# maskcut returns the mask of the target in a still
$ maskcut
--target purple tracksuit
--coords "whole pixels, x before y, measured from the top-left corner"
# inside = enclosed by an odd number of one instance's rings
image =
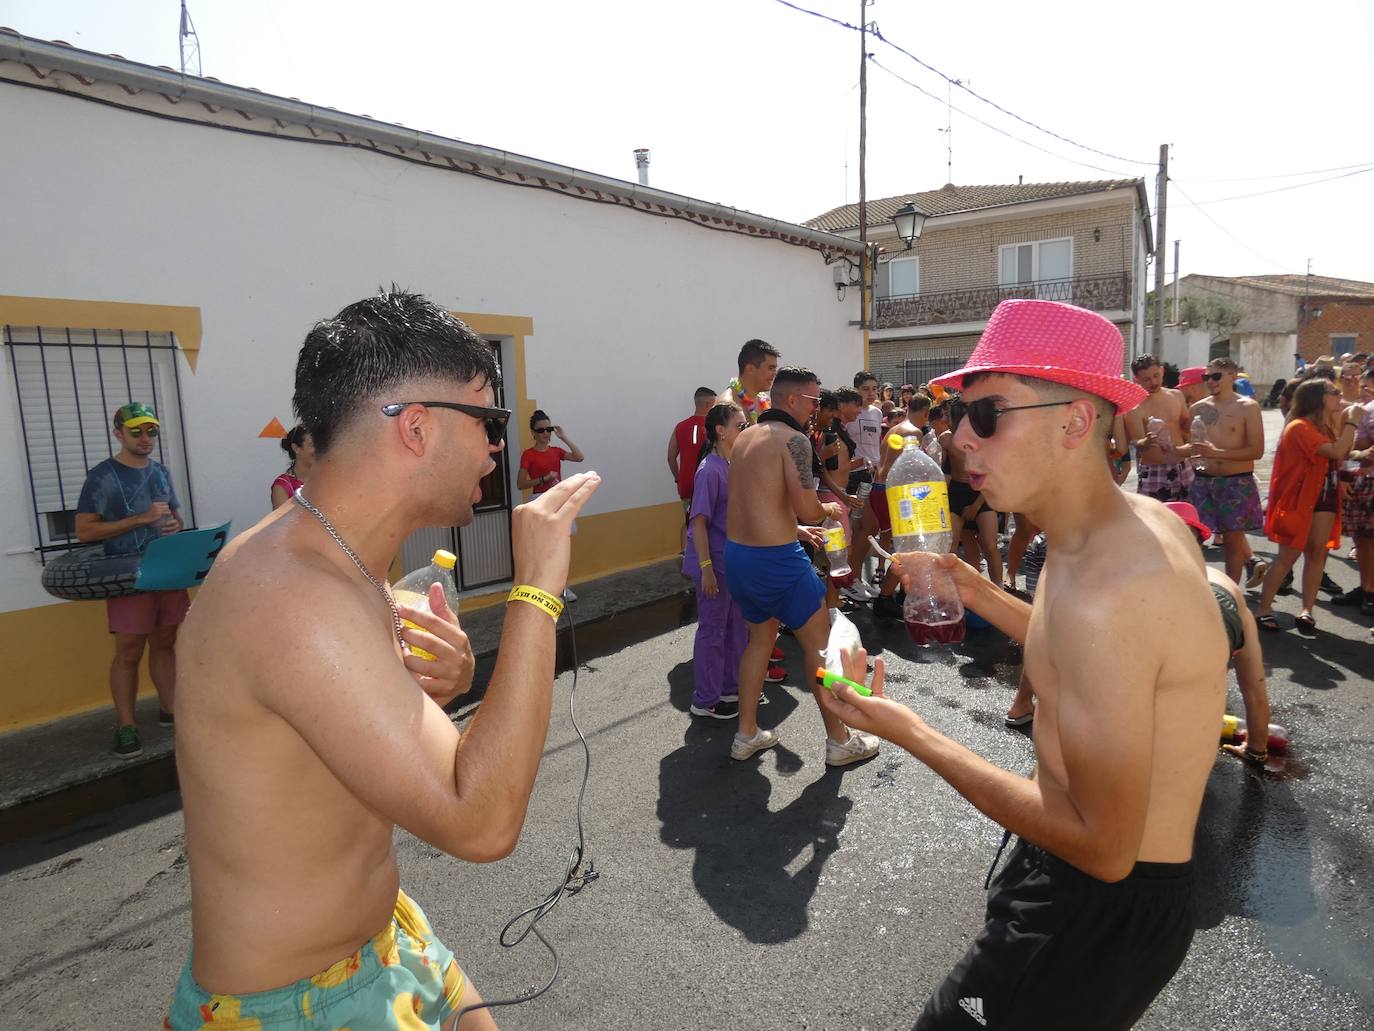
[[[728,463],[713,451],[701,464],[695,474],[683,571],[697,582],[698,627],[694,647],[694,687],[693,704],[705,708],[714,706],[722,694],[737,694],[739,662],[748,639],[748,628],[728,589],[724,565],[726,530]],[[697,515],[707,518],[708,548],[719,592],[713,599],[701,593],[701,574],[693,539],[698,529]]]

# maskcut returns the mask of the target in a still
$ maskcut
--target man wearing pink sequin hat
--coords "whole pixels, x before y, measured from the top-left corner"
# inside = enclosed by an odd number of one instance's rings
[[[1139,404],[1146,391],[1123,378],[1123,341],[1115,325],[1085,309],[1033,299],[1000,303],[965,368],[932,382],[960,391],[954,446],[963,452],[972,485],[998,510],[1023,512],[1045,531],[1050,546],[1033,604],[1022,602],[952,555],[898,555],[903,571],[934,564],[951,575],[966,606],[1024,645],[1025,670],[1038,702],[1033,723],[1038,769],[1030,778],[1001,769],[930,727],[908,706],[882,696],[882,658],[875,660],[872,696],[823,691],[835,717],[904,747],[946,780],[1018,842],[991,884],[985,927],[925,1005],[916,1029],[985,1027],[1124,1028],[1133,1025],[1182,963],[1194,930],[1192,845],[1203,789],[1214,760],[1228,655],[1220,614],[1207,584],[1201,554],[1187,527],[1159,502],[1119,490],[1102,455],[1115,416]],[[866,657],[861,655],[848,676],[863,679]]]

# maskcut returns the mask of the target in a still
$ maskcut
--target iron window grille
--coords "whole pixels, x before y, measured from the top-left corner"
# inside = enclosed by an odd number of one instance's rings
[[[171,333],[14,326],[4,325],[3,338],[16,393],[20,440],[27,468],[35,532],[35,550],[44,564],[48,556],[83,546],[75,536],[75,510],[88,470],[116,453],[111,420],[116,409],[134,400],[152,404],[161,424],[154,458],[166,467],[182,504],[181,517],[188,529],[196,526],[179,373],[178,349]]]

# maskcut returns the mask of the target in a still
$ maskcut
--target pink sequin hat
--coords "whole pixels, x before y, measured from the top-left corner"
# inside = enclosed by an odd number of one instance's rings
[[[1064,384],[1102,398],[1114,404],[1119,414],[1133,409],[1148,396],[1145,389],[1122,377],[1124,343],[1119,329],[1102,316],[1082,308],[1061,303],[1030,299],[1003,300],[993,312],[965,368],[930,381],[959,390],[966,375],[984,372],[999,372],[1036,378]]]
[[[1205,367],[1191,367],[1180,370],[1177,387],[1191,386],[1201,383],[1204,375],[1207,371]]]
[[[1191,503],[1183,502],[1166,502],[1165,506],[1177,515],[1193,530],[1198,534],[1202,542],[1208,541],[1212,536],[1212,530],[1202,522],[1196,509]]]

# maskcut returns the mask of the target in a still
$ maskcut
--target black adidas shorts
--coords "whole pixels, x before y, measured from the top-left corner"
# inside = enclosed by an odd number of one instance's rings
[[[1185,957],[1195,930],[1193,864],[1138,863],[1124,881],[1108,884],[1087,875],[1035,845],[1019,840],[989,892],[985,929],[925,1005],[914,1030],[957,1029],[1080,1031],[1130,1028],[1172,977]]]

